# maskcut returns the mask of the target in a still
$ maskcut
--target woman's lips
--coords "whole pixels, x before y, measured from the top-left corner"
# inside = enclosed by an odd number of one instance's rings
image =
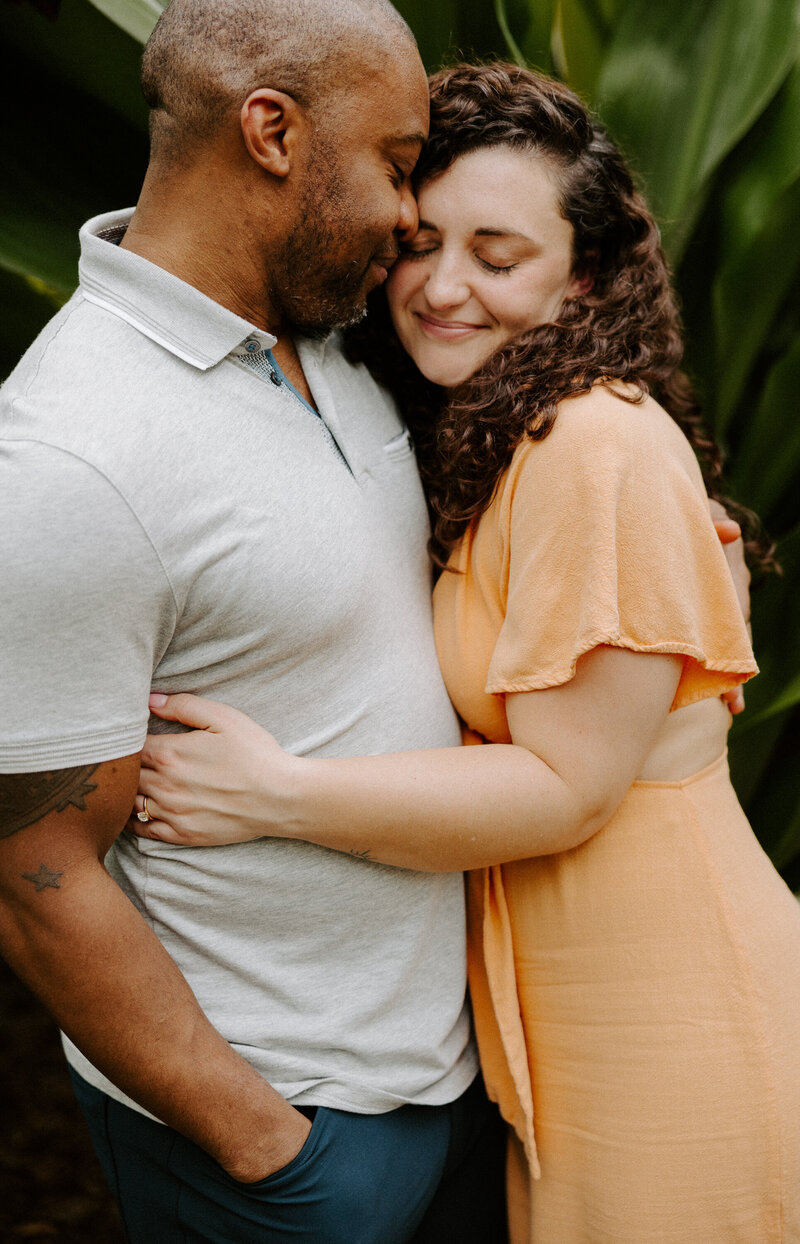
[[[422,313],[416,312],[416,317],[422,329],[428,335],[443,340],[458,340],[482,330],[484,325],[452,320],[441,320]]]

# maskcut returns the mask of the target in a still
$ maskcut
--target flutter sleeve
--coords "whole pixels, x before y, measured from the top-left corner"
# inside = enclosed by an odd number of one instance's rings
[[[518,450],[505,481],[498,513],[504,618],[490,662],[486,692],[498,693],[534,690],[560,685],[573,678],[578,658],[598,645],[612,645],[640,652],[679,654],[685,658],[673,709],[728,691],[758,672],[725,558],[710,517],[704,484],[691,447],[673,420],[651,399],[633,405],[607,389],[595,388],[591,393],[563,403],[552,432],[542,442],[528,442]]]

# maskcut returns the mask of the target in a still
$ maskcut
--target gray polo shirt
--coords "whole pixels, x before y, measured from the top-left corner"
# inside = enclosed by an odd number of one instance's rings
[[[101,761],[138,751],[145,737],[149,689],[194,691],[234,705],[268,728],[287,750],[308,756],[343,756],[458,744],[458,727],[441,680],[432,639],[426,515],[410,441],[391,401],[363,370],[345,362],[336,339],[297,344],[319,417],[272,371],[271,338],[163,270],[115,245],[128,215],[117,213],[92,220],[82,231],[81,287],[32,347],[1,391],[0,407],[0,531],[3,539],[0,772],[28,772]],[[122,836],[108,857],[109,869],[177,962],[215,1027],[282,1093],[295,1102],[374,1113],[408,1102],[440,1104],[462,1093],[477,1069],[466,1006],[462,876],[420,874],[360,861],[308,844],[268,839],[220,848],[183,848]],[[128,1101],[71,1046],[68,1057],[90,1082]]]

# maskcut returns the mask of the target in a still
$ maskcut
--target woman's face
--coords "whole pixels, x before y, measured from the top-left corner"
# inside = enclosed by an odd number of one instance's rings
[[[419,196],[419,231],[404,247],[386,285],[393,323],[403,345],[427,379],[449,388],[468,378],[494,352],[510,340],[556,317],[564,300],[586,288],[572,273],[572,226],[560,215],[555,174],[546,158],[502,147],[483,149],[460,156],[446,171],[422,187]]]

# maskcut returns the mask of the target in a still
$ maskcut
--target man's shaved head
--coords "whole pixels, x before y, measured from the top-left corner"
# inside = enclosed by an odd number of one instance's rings
[[[405,21],[388,0],[172,0],[159,20],[145,48],[142,65],[142,88],[151,112],[152,155],[168,154],[173,159],[216,135],[224,125],[236,119],[247,96],[258,87],[268,87],[290,95],[312,114],[339,92],[358,85],[358,71],[367,59],[379,67],[389,51],[414,46],[414,38]]]

